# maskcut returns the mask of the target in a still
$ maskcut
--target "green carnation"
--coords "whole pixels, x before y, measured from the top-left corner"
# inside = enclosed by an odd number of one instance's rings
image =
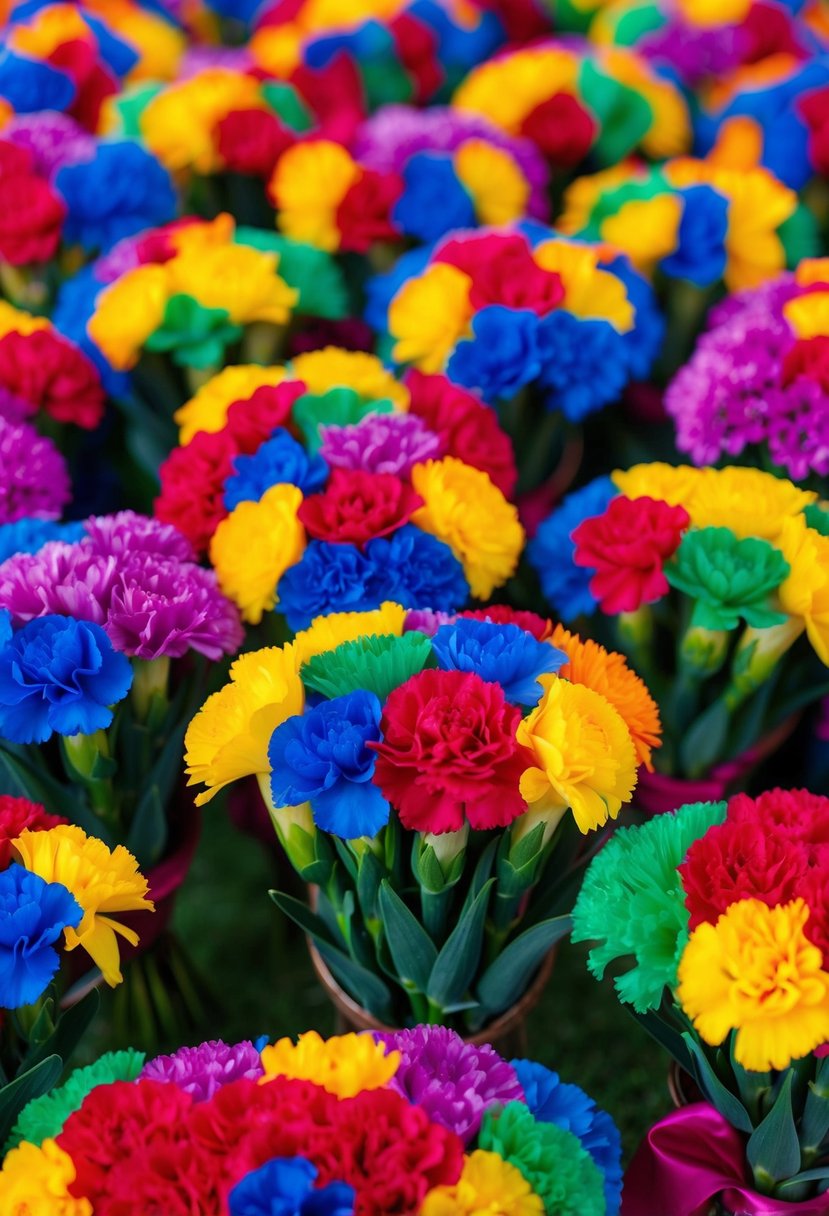
[[[678,868],[692,843],[701,837],[712,825],[724,822],[727,802],[687,804],[671,814],[660,814],[641,826],[620,829],[590,863],[573,912],[573,941],[597,941],[589,956],[589,968],[599,980],[610,962],[623,958],[632,959],[633,967],[614,981],[620,998],[642,1013],[660,1006],[665,986],[675,986],[677,965],[688,936],[688,913]]]
[[[413,631],[399,636],[366,636],[340,644],[333,650],[312,658],[301,670],[301,677],[306,688],[313,689],[330,699],[358,690],[373,692],[383,704],[391,692],[423,669],[432,657],[431,641],[422,634]]]
[[[169,353],[177,365],[205,369],[221,364],[227,346],[241,338],[243,331],[242,326],[231,323],[228,312],[223,308],[208,308],[189,295],[180,293],[170,296],[166,303],[162,325],[149,336],[145,343],[147,350],[157,353]]]
[[[666,566],[665,573],[669,583],[696,601],[690,625],[712,630],[733,630],[742,618],[750,627],[763,628],[784,623],[787,616],[769,607],[769,598],[789,574],[789,566],[781,552],[766,541],[750,537],[740,539],[726,527],[708,527],[686,532],[672,562]]]
[[[75,1070],[62,1087],[30,1101],[21,1112],[5,1148],[6,1152],[24,1140],[39,1146],[46,1138],[54,1138],[59,1134],[70,1115],[80,1107],[88,1093],[96,1087],[118,1081],[133,1081],[138,1077],[145,1062],[144,1053],[130,1049],[104,1054],[93,1064]]]
[[[296,311],[301,314],[332,319],[342,319],[348,312],[347,292],[341,269],[327,252],[276,233],[242,226],[236,229],[234,243],[250,246],[264,252],[272,252],[278,255],[277,273],[287,284],[298,292]]]
[[[606,1209],[603,1175],[576,1135],[552,1123],[539,1123],[524,1103],[515,1101],[502,1108],[492,1107],[484,1114],[479,1137],[479,1148],[496,1153],[517,1168],[543,1202],[546,1216],[604,1216]]]

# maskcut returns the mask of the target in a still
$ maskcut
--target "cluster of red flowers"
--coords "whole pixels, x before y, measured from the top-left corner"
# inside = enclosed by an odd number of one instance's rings
[[[47,180],[37,174],[32,153],[26,149],[0,139],[0,258],[14,266],[46,262],[56,254],[60,240],[66,209],[64,202],[52,188]]]
[[[26,332],[11,330],[0,337],[0,393],[3,397],[4,417],[20,421],[42,410],[58,422],[72,423],[85,429],[93,429],[101,421],[104,410],[104,393],[97,369],[84,353],[55,329],[50,326]]]
[[[715,923],[731,904],[744,899],[756,899],[772,907],[803,897],[811,910],[805,928],[806,937],[822,950],[825,968],[829,963],[829,799],[803,790],[773,789],[753,798],[741,793],[730,800],[726,821],[710,829],[692,845],[680,869],[692,931],[702,922]]]
[[[264,1084],[242,1079],[223,1086],[207,1101],[199,1102],[175,1085],[144,1079],[134,1083],[121,1082],[94,1089],[67,1121],[56,1141],[76,1163],[77,1177],[71,1193],[89,1198],[97,1216],[132,1216],[136,1212],[163,1210],[166,1216],[227,1216],[227,1194],[242,1177],[275,1157],[305,1157],[317,1167],[319,1185],[342,1180],[355,1188],[355,1216],[396,1216],[416,1212],[430,1188],[456,1182],[463,1166],[463,1143],[457,1135],[430,1121],[425,1111],[388,1089],[367,1090],[350,1099],[339,1099],[313,1083],[279,1077]]]
[[[434,262],[450,264],[470,278],[469,302],[475,313],[491,305],[502,305],[509,308],[529,310],[543,317],[563,303],[565,293],[561,277],[557,272],[545,269],[536,262],[529,242],[521,235],[467,234],[461,239],[450,238],[440,245],[433,258]]]
[[[11,843],[26,829],[33,831],[44,831],[69,822],[64,818],[48,813],[42,805],[21,797],[16,797],[9,795],[0,795],[0,871],[7,869],[11,863]]]

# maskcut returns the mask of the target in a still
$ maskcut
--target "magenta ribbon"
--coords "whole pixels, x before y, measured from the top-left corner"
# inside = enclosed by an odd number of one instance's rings
[[[744,1139],[710,1103],[696,1103],[675,1111],[651,1128],[635,1155],[625,1175],[621,1216],[707,1216],[713,1201],[719,1199],[725,1210],[739,1216],[829,1216],[829,1193],[796,1204],[763,1196],[749,1189]]]

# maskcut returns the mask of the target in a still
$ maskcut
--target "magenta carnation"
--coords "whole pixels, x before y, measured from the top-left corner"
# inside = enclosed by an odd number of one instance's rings
[[[189,541],[174,526],[126,509],[113,515],[93,517],[86,522],[87,540],[83,542],[89,550],[106,557],[111,556],[121,558],[138,554],[147,554],[183,562],[195,562],[196,555]]]
[[[356,424],[344,426],[327,425],[320,428],[322,443],[320,454],[330,466],[373,473],[387,473],[406,478],[416,463],[439,457],[443,453],[440,438],[432,433],[420,418],[412,414],[395,413],[386,415],[376,414],[369,415]]]
[[[62,509],[71,497],[70,481],[64,460],[50,440],[39,436],[31,426],[9,422],[0,417],[0,524],[10,523],[28,517],[44,520],[53,520],[60,517]]]
[[[453,614],[429,609],[414,609],[408,611],[404,619],[403,632],[417,631],[431,637],[435,635],[440,626],[451,623],[455,618]]]
[[[41,177],[50,178],[64,165],[91,160],[96,152],[96,139],[68,115],[53,110],[15,115],[3,131],[3,138],[31,153],[34,170]]]
[[[172,1054],[159,1056],[144,1065],[139,1079],[172,1083],[199,1102],[208,1100],[222,1087],[230,1082],[242,1079],[257,1080],[264,1072],[258,1052],[250,1041],[229,1045],[220,1040],[205,1042],[195,1047],[182,1047]]]

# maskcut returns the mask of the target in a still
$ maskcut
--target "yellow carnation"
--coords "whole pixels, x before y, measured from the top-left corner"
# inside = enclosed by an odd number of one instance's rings
[[[228,244],[198,249],[187,249],[165,265],[172,294],[179,293],[191,296],[205,307],[226,310],[232,323],[241,324],[262,321],[282,326],[288,321],[298,298],[297,291],[287,285],[277,272],[278,255],[244,245]]]
[[[49,1137],[40,1146],[24,1141],[5,1156],[0,1174],[0,1208],[5,1216],[92,1216],[92,1203],[86,1198],[74,1198],[68,1189],[76,1178],[76,1169],[71,1157]]]
[[[637,266],[649,272],[656,262],[675,251],[683,207],[680,197],[672,193],[663,193],[648,199],[633,199],[625,203],[613,214],[603,221],[601,229],[602,238],[626,253]]]
[[[257,365],[227,366],[201,386],[192,398],[176,411],[173,418],[180,428],[179,442],[183,445],[187,445],[198,431],[213,432],[221,430],[226,425],[229,406],[235,402],[248,399],[261,386],[276,386],[285,379],[286,372],[280,367],[264,367]]]
[[[174,171],[190,167],[202,174],[214,173],[222,167],[213,132],[220,120],[233,110],[262,107],[259,82],[251,76],[225,67],[210,67],[185,80],[170,85],[149,102],[140,116],[139,125],[144,142],[167,168]]]
[[[530,192],[529,183],[513,157],[504,149],[497,147],[484,139],[469,139],[455,152],[454,165],[457,176],[472,198],[478,220],[484,224],[499,225],[508,223],[525,215]]]
[[[170,292],[166,268],[161,265],[149,264],[134,268],[107,287],[97,297],[95,311],[86,325],[89,335],[113,367],[119,370],[129,369],[136,363],[146,340],[162,325]]]
[[[452,103],[457,109],[482,115],[507,132],[518,135],[526,116],[546,99],[558,93],[578,94],[579,57],[564,48],[526,48],[481,64],[470,72],[455,92]]]
[[[351,1098],[361,1092],[385,1087],[396,1072],[400,1061],[400,1052],[394,1051],[386,1052],[385,1044],[376,1042],[372,1036],[352,1033],[324,1039],[314,1030],[300,1035],[296,1043],[286,1037],[263,1049],[261,1059],[265,1074],[260,1080],[261,1085],[277,1077],[306,1080],[318,1085],[340,1098]]]
[[[554,239],[540,243],[535,249],[533,255],[535,260],[542,268],[559,274],[565,294],[562,307],[579,317],[605,319],[620,332],[627,332],[634,326],[635,310],[622,280],[608,271],[599,268],[600,248]]]
[[[626,162],[595,173],[576,178],[565,190],[563,198],[563,211],[556,221],[557,231],[567,234],[577,233],[588,226],[593,211],[597,202],[603,195],[616,187],[646,177],[633,165]]]
[[[296,633],[295,644],[302,655],[302,662],[307,662],[315,656],[334,649],[345,642],[372,636],[401,636],[407,610],[398,604],[391,602],[384,602],[379,609],[363,612],[334,613],[316,618],[306,630]]]
[[[81,41],[97,49],[97,40],[90,27],[76,7],[67,3],[55,3],[46,7],[31,17],[27,23],[13,24],[7,34],[9,47],[31,57],[45,60],[65,42]]]
[[[185,758],[190,785],[201,783],[208,788],[196,796],[197,806],[210,801],[217,792],[233,781],[245,776],[269,773],[268,747],[273,730],[285,719],[302,713],[304,706],[304,690],[299,675],[301,656],[299,646],[288,645],[263,649],[240,656],[231,666],[229,683],[209,697],[190,723],[185,738]]]
[[[471,279],[456,267],[442,263],[433,263],[422,274],[406,281],[392,299],[388,313],[388,331],[394,340],[393,357],[399,363],[413,363],[422,371],[432,373],[441,372],[458,341],[468,332],[473,312],[469,298]]]
[[[447,544],[461,563],[473,596],[485,600],[514,574],[523,547],[525,536],[516,508],[492,482],[487,474],[453,457],[447,457],[439,461],[432,460],[416,465],[411,474],[412,485],[425,504],[413,513],[412,521]]]
[[[44,831],[25,830],[12,844],[25,868],[49,882],[59,882],[69,890],[83,910],[84,915],[77,929],[65,928],[66,949],[70,951],[79,946],[83,947],[101,971],[106,982],[113,987],[122,981],[117,935],[122,935],[132,946],[138,943],[139,935],[113,918],[114,914],[137,911],[154,911],[154,904],[147,898],[148,884],[131,853],[121,845],[111,851],[103,841],[89,836],[78,826],[62,825]]]
[[[814,284],[829,285],[829,256],[821,258],[807,258],[802,260],[795,269],[795,281],[802,286],[810,286]]]
[[[50,322],[45,318],[35,316],[23,310],[16,308],[7,302],[0,299],[0,338],[10,332],[15,332],[25,336],[40,330],[47,330],[51,328]]]
[[[704,922],[693,931],[679,963],[678,999],[703,1039],[711,1045],[720,1045],[732,1030],[737,1031],[734,1052],[737,1062],[750,1071],[782,1070],[829,1039],[829,975],[822,968],[822,952],[807,939],[804,930],[810,910],[802,898],[773,908],[754,898],[734,902],[714,925]]]
[[[89,7],[105,14],[108,26],[118,32],[140,55],[140,59],[129,72],[127,79],[130,84],[146,81],[172,81],[178,73],[181,59],[187,47],[187,40],[183,32],[175,28],[169,21],[154,13],[146,11],[138,5],[127,0],[102,0],[95,0]]]
[[[531,810],[541,811],[571,808],[579,828],[584,833],[604,824],[608,818],[616,818],[623,804],[629,800],[636,784],[637,758],[631,734],[621,715],[604,696],[590,688],[549,675],[539,677],[545,694],[538,706],[519,724],[516,735],[518,743],[532,751],[534,762],[522,775],[520,789]]]
[[[297,144],[283,153],[276,165],[269,184],[269,192],[278,214],[278,226],[287,236],[330,252],[337,251],[340,243],[340,233],[336,218],[339,205],[349,189],[360,178],[361,170],[345,148],[332,141],[320,139]]]
[[[802,340],[829,335],[829,291],[814,291],[789,300],[783,307],[783,313],[797,338]]]
[[[333,388],[346,387],[353,389],[365,400],[390,400],[398,410],[405,412],[409,407],[410,395],[408,390],[383,364],[377,356],[364,352],[350,351],[331,346],[297,356],[291,363],[292,376],[303,382],[310,394],[321,395]]]
[[[683,503],[694,527],[728,527],[740,538],[756,537],[775,543],[779,538],[786,519],[797,515],[818,496],[813,492],[800,489],[790,481],[752,468],[731,466],[719,470],[708,468],[699,471],[689,496]]]
[[[814,650],[823,663],[829,667],[829,539],[807,526],[802,516],[784,520],[778,545],[790,568],[790,573],[777,591],[781,608],[793,617],[801,619]]]
[[[222,591],[236,603],[246,621],[257,625],[264,613],[275,607],[277,583],[286,569],[300,560],[305,548],[305,530],[296,516],[303,497],[299,488],[291,484],[281,483],[271,487],[258,502],[244,500],[218,526],[210,543],[210,557]]]
[[[545,1209],[540,1196],[536,1194],[517,1167],[494,1152],[476,1150],[465,1158],[462,1172],[457,1184],[438,1186],[427,1194],[420,1208],[420,1216],[543,1216]]]
[[[629,498],[648,497],[665,502],[672,506],[686,505],[692,494],[694,488],[702,475],[702,471],[690,466],[673,466],[663,462],[654,462],[635,465],[627,470],[615,470],[610,477],[621,494]]]

